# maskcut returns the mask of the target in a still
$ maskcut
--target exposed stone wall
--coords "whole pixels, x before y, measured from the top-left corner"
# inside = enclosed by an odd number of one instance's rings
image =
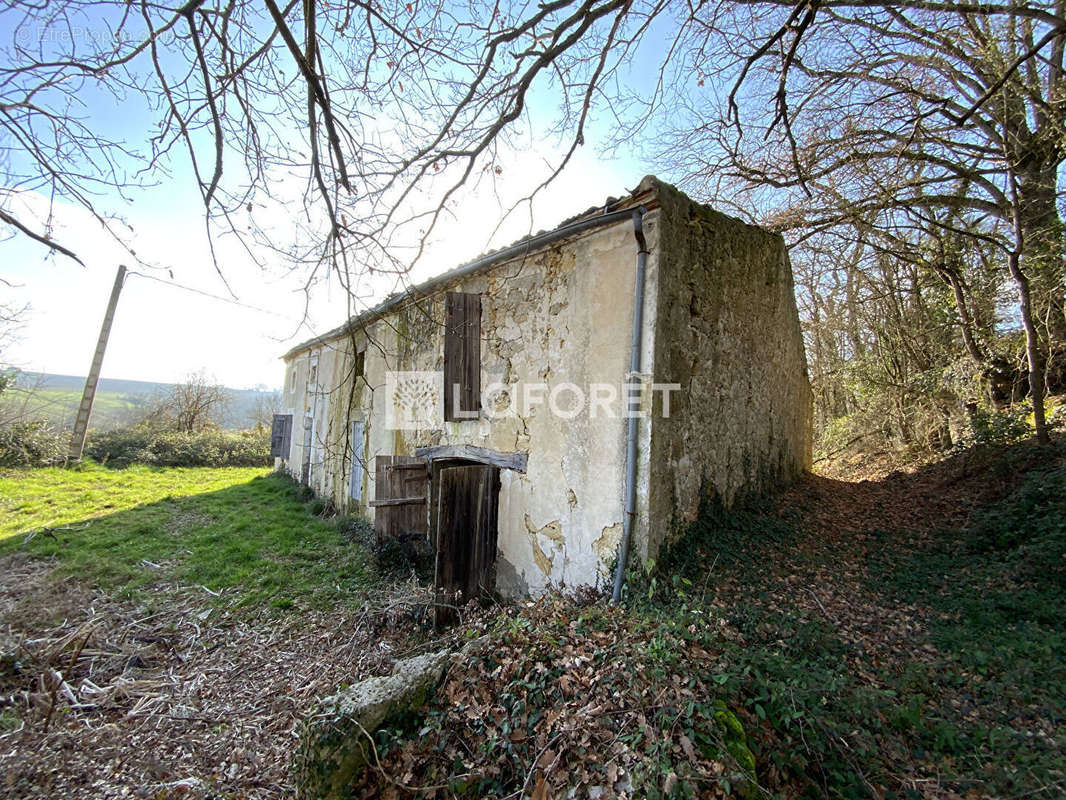
[[[663,542],[696,516],[702,491],[715,492],[729,505],[742,493],[761,493],[787,483],[811,465],[811,393],[795,301],[791,268],[782,238],[693,202],[672,187],[660,186],[661,246],[654,370],[656,381],[680,383],[669,419],[653,417],[651,442],[650,537],[637,544],[640,556],[654,558]]]

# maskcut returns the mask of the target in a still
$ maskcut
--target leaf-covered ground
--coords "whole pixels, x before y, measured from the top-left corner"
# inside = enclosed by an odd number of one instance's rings
[[[87,464],[80,470],[41,469],[0,473],[0,798],[268,798],[292,796],[288,767],[295,732],[317,699],[347,682],[389,669],[394,654],[414,645],[408,610],[425,602],[420,589],[381,586],[372,572],[369,553],[335,520],[325,520],[293,482],[260,469],[134,467],[117,471]]]
[[[358,789],[362,796],[621,797],[711,797],[752,793],[746,770],[752,757],[760,790],[773,797],[976,798],[980,797],[1066,797],[1066,601],[1066,446],[1021,444],[1005,450],[972,451],[916,472],[852,483],[810,475],[767,508],[725,511],[708,503],[700,520],[662,561],[655,580],[634,582],[626,609],[611,609],[598,602],[546,601],[509,611],[496,621],[494,645],[451,674],[423,717],[377,733],[379,765]]]
[[[214,474],[233,485],[216,486],[179,471],[128,471],[123,485],[106,485],[110,477],[42,471],[0,481],[0,523],[16,534],[0,547],[0,648],[15,660],[0,660],[0,797],[288,797],[293,791],[288,765],[295,734],[320,697],[352,681],[389,672],[394,659],[488,633],[491,643],[450,669],[438,693],[420,712],[375,733],[376,761],[351,792],[362,797],[628,798],[699,797],[1057,798],[1066,796],[1066,666],[1066,443],[969,452],[920,470],[853,482],[809,476],[767,506],[725,511],[711,503],[649,579],[634,576],[625,606],[616,609],[591,596],[479,610],[443,637],[425,626],[427,594],[412,585],[387,593],[364,568],[367,555],[278,478]]]

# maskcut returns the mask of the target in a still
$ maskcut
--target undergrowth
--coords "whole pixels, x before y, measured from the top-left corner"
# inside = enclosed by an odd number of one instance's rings
[[[747,508],[728,510],[708,499],[697,522],[660,560],[657,575],[632,591],[636,612],[667,629],[720,627],[718,671],[714,678],[723,699],[741,709],[762,786],[772,793],[838,797],[1002,796],[1029,793],[1035,796],[1060,796],[1066,775],[1061,726],[1066,712],[1066,448],[1025,446],[996,454],[986,469],[1009,487],[1004,496],[977,508],[965,529],[878,531],[870,540],[841,541],[828,548],[805,546],[802,513],[771,514]],[[844,606],[823,607],[815,593],[842,576],[856,580]],[[874,628],[857,635],[845,621],[861,607],[873,606]],[[877,607],[889,610],[877,621]]]
[[[407,719],[377,731],[374,742],[385,772],[404,777],[405,794],[375,770],[367,771],[356,793],[363,797],[563,797],[571,787],[582,786],[589,796],[659,798],[670,797],[755,796],[755,766],[743,725],[712,683],[717,653],[708,649],[716,639],[705,630],[669,625],[594,601],[547,598],[535,604],[506,610],[492,625],[492,644],[474,651],[459,669],[453,669],[417,723]]]
[[[453,668],[436,698],[405,725],[388,726],[374,736],[384,772],[403,781],[386,780],[378,770],[367,771],[355,792],[365,797],[538,797],[575,796],[690,797],[737,796],[864,798],[1061,797],[1065,778],[1063,751],[1066,539],[1066,448],[1025,445],[971,452],[953,468],[887,481],[873,492],[853,488],[827,523],[815,512],[839,499],[816,481],[791,493],[787,504],[770,512],[754,503],[728,508],[708,497],[696,522],[664,553],[650,575],[632,575],[625,607],[611,608],[599,600],[548,599],[500,613],[490,646]],[[931,519],[944,491],[978,500],[966,526],[942,529],[917,523],[876,530],[869,520]],[[883,503],[929,503],[918,515],[893,514]],[[849,506],[865,496],[866,508]]]

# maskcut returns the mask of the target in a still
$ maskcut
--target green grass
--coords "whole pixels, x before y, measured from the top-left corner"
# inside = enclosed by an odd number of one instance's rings
[[[54,559],[59,574],[76,576],[108,590],[128,595],[153,584],[205,586],[233,604],[253,608],[324,607],[356,599],[371,582],[365,550],[345,540],[334,525],[312,513],[291,481],[258,468],[152,468],[136,466],[123,470],[109,470],[90,465],[81,470],[41,469],[0,475],[0,555],[20,549],[35,557]]]

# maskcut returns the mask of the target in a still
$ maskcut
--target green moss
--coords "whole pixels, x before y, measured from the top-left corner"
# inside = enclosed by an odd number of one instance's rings
[[[735,762],[743,774],[741,794],[745,797],[754,797],[758,790],[755,758],[747,743],[747,738],[743,726],[738,717],[720,700],[715,702],[714,719],[722,735],[725,749]]]

